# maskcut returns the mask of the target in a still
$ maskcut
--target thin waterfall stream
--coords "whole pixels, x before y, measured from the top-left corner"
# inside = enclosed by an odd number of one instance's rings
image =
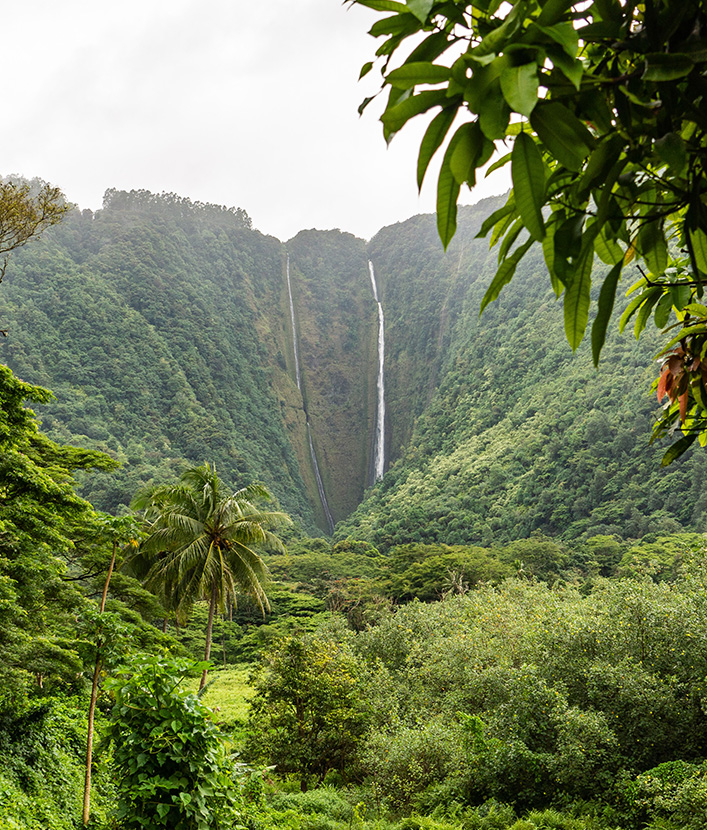
[[[302,401],[306,420],[306,426],[309,450],[321,504],[330,534],[334,529],[334,521],[327,500],[313,442],[310,422],[306,407]],[[298,343],[294,307],[290,275],[290,263],[289,254],[287,254],[286,265],[286,275],[291,321],[297,389],[302,393]]]
[[[373,293],[378,308],[378,364],[377,387],[377,407],[375,437],[373,465],[374,473],[374,482],[379,480],[384,476],[385,462],[385,399],[384,352],[385,348],[384,335],[384,317],[382,305],[379,299],[373,264],[369,259],[368,264]]]

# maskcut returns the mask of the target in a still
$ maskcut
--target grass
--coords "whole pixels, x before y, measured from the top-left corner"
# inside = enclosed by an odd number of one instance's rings
[[[220,669],[212,669],[207,676],[207,688],[202,698],[205,704],[216,712],[215,720],[229,727],[244,725],[247,719],[249,703],[254,694],[254,688],[247,682],[251,669],[247,664]],[[192,691],[196,692],[198,685],[198,680],[194,680]]]

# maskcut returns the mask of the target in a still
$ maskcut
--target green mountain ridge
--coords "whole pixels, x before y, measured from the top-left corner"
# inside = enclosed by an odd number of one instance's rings
[[[172,478],[187,464],[213,460],[225,480],[237,485],[260,479],[309,533],[326,527],[308,447],[307,417],[337,537],[352,534],[382,547],[413,541],[455,544],[520,538],[536,531],[572,538],[601,532],[634,538],[647,533],[705,529],[704,460],[699,450],[665,470],[658,465],[662,450],[645,446],[655,402],[648,394],[654,345],[648,332],[639,344],[612,331],[598,373],[584,344],[573,357],[563,335],[561,309],[550,290],[539,252],[526,256],[511,287],[478,319],[479,302],[494,270],[495,254],[475,233],[498,199],[460,210],[458,235],[445,254],[438,239],[433,216],[419,216],[381,230],[369,243],[341,231],[303,231],[284,244],[253,229],[245,212],[142,191],[108,191],[102,211],[73,211],[65,222],[12,258],[0,296],[0,319],[10,332],[0,356],[21,378],[53,389],[57,400],[40,411],[46,433],[55,440],[101,449],[124,463],[120,472],[86,477],[81,492],[101,509],[120,512],[144,483]],[[376,413],[377,319],[367,260],[373,262],[386,320],[386,438],[388,474],[370,489]],[[300,361],[301,391],[297,387],[286,271],[288,255]]]

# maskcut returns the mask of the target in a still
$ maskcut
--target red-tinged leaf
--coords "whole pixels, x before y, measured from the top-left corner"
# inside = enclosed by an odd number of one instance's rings
[[[657,399],[660,404],[667,393],[667,389],[668,381],[670,374],[669,368],[666,366],[663,371],[660,377],[657,389]]]
[[[688,393],[687,391],[679,396],[679,404],[680,416],[681,424],[685,422],[687,414],[688,400]]]

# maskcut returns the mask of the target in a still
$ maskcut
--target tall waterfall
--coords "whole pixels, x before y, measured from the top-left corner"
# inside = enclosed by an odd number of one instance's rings
[[[311,458],[316,480],[318,491],[330,534],[334,529],[334,521],[328,505],[322,480],[313,443],[309,419],[307,418],[306,428]]]
[[[334,529],[334,521],[328,505],[312,438],[309,416],[303,402],[306,421],[306,429],[311,460],[320,499],[330,534]],[[297,387],[301,394],[302,391],[298,345],[295,316],[290,275],[290,263],[289,254],[287,254],[286,267],[286,274],[293,342],[293,347]]]
[[[378,364],[377,387],[377,410],[373,464],[374,470],[374,481],[377,481],[383,477],[385,465],[385,397],[384,372],[384,317],[382,305],[379,299],[373,264],[369,259],[368,264],[373,293],[378,309]]]
[[[286,263],[286,274],[292,330],[294,358],[296,375],[296,381],[298,389],[301,393],[301,381],[299,361],[298,344],[295,320],[295,316],[290,276],[290,260],[288,252]]]

